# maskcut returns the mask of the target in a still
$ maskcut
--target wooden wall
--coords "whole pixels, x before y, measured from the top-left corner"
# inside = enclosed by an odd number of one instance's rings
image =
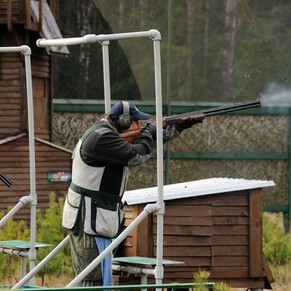
[[[1,145],[0,158],[0,171],[4,173],[13,183],[11,188],[6,187],[0,180],[0,194],[1,200],[0,209],[0,213],[7,213],[7,206],[14,206],[19,200],[23,196],[29,195],[30,191],[29,154],[29,147],[28,138],[26,135],[19,138]],[[64,197],[69,186],[69,182],[52,182],[48,181],[48,171],[71,171],[71,153],[69,152],[63,151],[55,147],[36,140],[35,144],[36,174],[36,187],[38,208],[43,209],[48,208],[49,196],[52,192],[56,193],[57,197]],[[25,207],[15,215],[15,219],[23,219],[29,222],[29,215],[30,211],[29,207]]]
[[[33,92],[34,114],[35,135],[46,140],[50,140],[51,136],[51,104],[52,100],[51,77],[51,59],[46,50],[37,48],[35,43],[40,34],[33,32],[27,32],[20,28],[12,33],[8,31],[5,25],[0,25],[1,36],[0,39],[0,45],[3,47],[13,47],[25,44],[31,47],[32,51],[31,58],[32,80]],[[13,133],[28,129],[27,120],[28,119],[26,85],[26,79],[24,58],[22,54],[18,53],[0,53],[0,138],[2,138]],[[25,38],[29,34],[29,43]]]
[[[212,281],[225,281],[234,288],[268,288],[272,277],[270,273],[266,281],[268,267],[264,260],[262,249],[262,222],[261,218],[262,196],[262,190],[252,190],[250,191],[242,191],[182,199],[170,200],[166,201],[164,221],[164,259],[182,261],[184,265],[165,266],[164,283],[179,282],[193,282],[193,273],[201,268],[210,272]],[[156,232],[157,226],[156,215],[152,214],[140,224],[138,228],[121,245],[116,256],[135,256],[156,257],[157,236]],[[125,225],[129,225],[133,220],[143,209],[145,205],[125,206]],[[154,279],[149,277],[148,281],[153,283]]]
[[[47,140],[51,140],[51,107],[52,100],[51,93],[52,91],[51,86],[51,76],[50,78],[51,70],[50,57],[47,55],[45,50],[35,49],[34,48],[32,52],[32,73],[33,95],[34,109],[35,131],[35,135],[40,138]]]
[[[24,23],[25,19],[25,12],[24,14],[25,6],[25,0],[13,0],[7,1],[9,0],[0,0],[0,24],[6,24],[10,23],[8,22],[20,24],[18,23]],[[11,3],[11,5],[8,4]]]
[[[24,76],[23,62],[20,54],[10,53],[6,53],[4,54],[0,54],[0,137],[2,137],[21,130],[25,127],[23,114],[24,108],[23,100],[22,96],[24,96]],[[11,38],[7,37],[7,45],[12,42]]]

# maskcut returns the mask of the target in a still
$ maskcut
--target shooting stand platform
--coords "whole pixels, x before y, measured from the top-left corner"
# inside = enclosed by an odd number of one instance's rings
[[[154,269],[154,268],[156,264],[156,258],[143,257],[139,256],[131,256],[127,257],[117,257],[112,259],[112,267],[113,271],[118,273],[119,277],[122,274],[124,277],[124,273],[133,274],[140,276],[141,284],[146,286],[147,282],[147,276],[150,275],[154,275],[155,270]],[[184,262],[171,260],[162,260],[162,265],[173,265],[184,264]]]
[[[26,274],[26,259],[29,255],[29,251],[31,247],[31,243],[27,241],[19,240],[10,240],[6,241],[0,241],[0,252],[7,254],[20,256],[21,258],[21,277],[23,278]],[[40,248],[49,247],[53,246],[52,244],[40,243],[36,242],[35,245],[37,251]]]

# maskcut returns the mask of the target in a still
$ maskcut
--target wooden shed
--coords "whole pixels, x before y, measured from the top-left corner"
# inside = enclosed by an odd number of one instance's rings
[[[48,206],[50,193],[55,192],[60,195],[69,185],[69,181],[51,182],[47,175],[53,171],[70,172],[71,155],[69,151],[56,146],[50,143],[51,139],[52,124],[51,117],[53,93],[52,86],[52,54],[61,54],[65,56],[69,54],[68,47],[41,49],[36,46],[36,40],[41,37],[54,38],[62,37],[53,15],[55,8],[55,0],[50,1],[38,0],[0,0],[0,47],[18,47],[27,44],[31,49],[31,57],[34,123],[36,158],[36,189],[38,196],[38,206],[43,208]],[[24,59],[22,53],[0,53],[0,171],[13,182],[12,188],[7,188],[0,180],[0,193],[2,201],[0,211],[6,213],[8,206],[13,206],[22,196],[29,195],[29,158],[28,125],[28,114],[26,90],[26,80]],[[14,218],[29,220],[29,208],[23,208]]]
[[[35,137],[35,146],[36,176],[36,183],[37,203],[39,208],[44,209],[48,207],[50,194],[54,193],[58,196],[64,196],[70,183],[71,163],[71,152],[63,148],[57,146],[47,141]],[[15,136],[0,140],[0,170],[5,169],[7,172],[3,172],[13,183],[12,187],[8,188],[0,180],[0,194],[1,200],[0,209],[0,213],[6,213],[9,206],[14,206],[19,200],[23,196],[29,195],[30,186],[29,171],[29,151],[28,136],[25,132]],[[22,219],[28,221],[30,216],[30,207],[24,207],[13,217],[16,219]]]
[[[202,180],[169,185],[164,186],[164,197],[165,205],[163,251],[165,260],[171,260],[183,262],[183,264],[165,266],[164,283],[189,283],[193,282],[193,273],[201,269],[209,271],[211,281],[224,281],[234,288],[262,288],[271,289],[272,276],[262,250],[262,188],[275,185],[273,181],[266,181],[220,178]],[[155,214],[150,214],[122,244],[118,250],[116,256],[138,256],[155,258],[156,254],[157,238],[156,233],[157,223]],[[157,187],[126,191],[123,199],[125,206],[125,226],[129,225],[148,203],[154,203],[157,199]],[[116,282],[122,284],[135,283],[136,277],[132,276],[127,277],[117,276]],[[154,283],[154,278],[148,277],[148,281]]]

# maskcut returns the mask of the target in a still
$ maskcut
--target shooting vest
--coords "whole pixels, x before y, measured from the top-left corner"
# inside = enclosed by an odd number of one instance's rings
[[[112,130],[106,122],[97,122],[84,134],[75,147],[73,155],[72,181],[68,191],[64,206],[62,225],[69,230],[73,230],[77,219],[82,219],[78,214],[81,203],[81,199],[84,199],[85,214],[84,221],[84,232],[90,235],[95,235],[113,238],[118,234],[123,217],[123,213],[121,209],[121,199],[126,186],[128,175],[128,167],[120,167],[119,176],[114,173],[110,173],[110,166],[108,171],[107,166],[97,167],[89,166],[82,159],[80,152],[84,140],[94,131],[98,132],[99,137],[105,133]],[[114,185],[115,193],[110,193],[102,191],[102,186],[105,180]]]

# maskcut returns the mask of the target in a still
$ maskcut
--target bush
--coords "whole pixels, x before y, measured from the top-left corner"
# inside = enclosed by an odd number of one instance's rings
[[[277,214],[274,218],[264,212],[263,217],[263,250],[267,260],[274,266],[283,265],[287,264],[291,257],[291,233],[286,233],[281,223],[282,219]]]
[[[36,240],[40,242],[54,245],[53,247],[57,246],[66,236],[65,230],[63,229],[61,224],[63,208],[63,200],[62,198],[57,201],[55,194],[50,194],[50,207],[44,211],[45,210],[37,210],[37,231]],[[68,245],[60,252],[48,263],[42,269],[39,274],[42,278],[42,285],[44,285],[44,277],[46,273],[50,276],[55,275],[72,275],[72,266],[71,261],[70,246]],[[37,255],[37,264],[48,254],[48,248],[39,248]]]
[[[194,283],[196,284],[193,289],[196,291],[207,291],[208,289],[209,288],[205,286],[205,283],[207,283],[210,276],[210,273],[207,271],[199,269],[199,271],[193,274]]]
[[[54,245],[50,248],[38,248],[36,255],[36,265],[57,245],[65,238],[66,234],[61,224],[63,205],[63,199],[56,200],[56,195],[51,193],[49,208],[45,210],[37,209],[37,218],[36,225],[37,229],[35,241]],[[48,263],[47,263],[37,275],[42,277],[42,286],[44,283],[44,278],[45,274],[52,276],[57,274],[58,276],[63,275],[71,276],[72,274],[70,247],[69,244]],[[30,231],[25,222],[23,221],[15,221],[11,218],[0,230],[0,240],[21,240],[30,241]],[[17,256],[13,256],[1,253],[0,254],[0,280],[13,277],[17,282],[19,278],[16,274],[20,274],[20,258]],[[27,259],[27,267],[29,263]]]
[[[206,291],[210,289],[205,284],[209,282],[210,275],[210,272],[203,270],[199,269],[199,271],[193,274],[194,283],[195,283],[193,290],[198,291]],[[217,282],[213,285],[212,290],[215,291],[229,291],[232,289],[226,283],[222,282]]]
[[[15,222],[11,217],[6,223],[0,231],[0,241],[13,240],[28,240],[29,236],[29,229],[24,221]],[[12,255],[8,255],[0,252],[0,280],[12,276],[17,279],[18,278],[16,274],[20,274],[20,258],[16,256]],[[1,218],[5,215],[1,214]]]

